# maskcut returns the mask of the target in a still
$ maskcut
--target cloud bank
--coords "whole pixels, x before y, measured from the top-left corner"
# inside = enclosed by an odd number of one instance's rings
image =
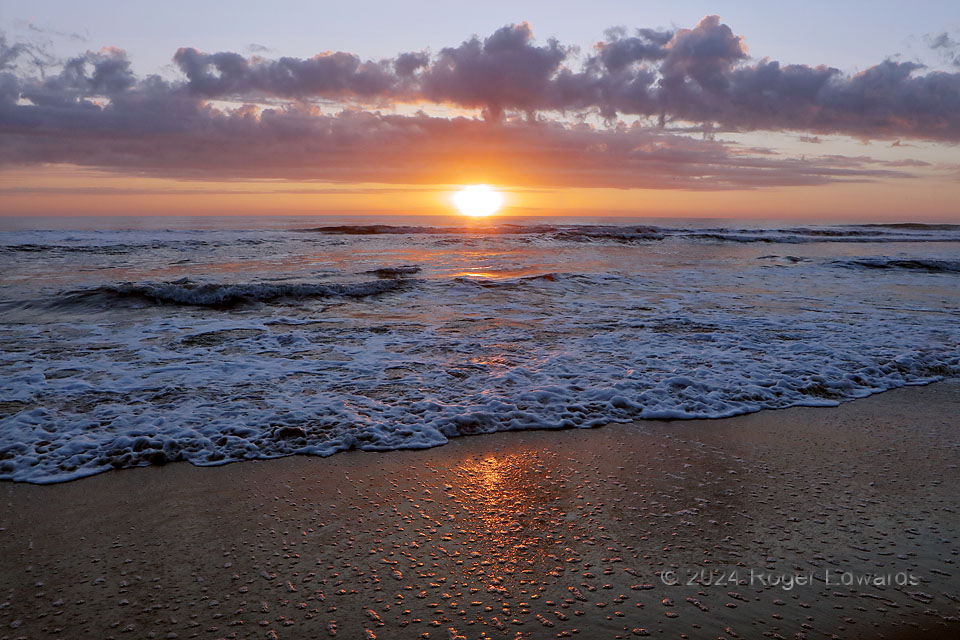
[[[948,143],[960,142],[960,73],[926,71],[917,63],[886,60],[853,76],[825,66],[786,65],[749,56],[744,40],[713,15],[688,30],[614,29],[586,53],[552,39],[538,44],[528,24],[507,25],[485,38],[475,36],[454,47],[403,53],[386,60],[365,60],[353,53],[328,52],[306,59],[180,49],[172,56],[181,78],[137,77],[124,51],[110,47],[51,65],[29,44],[0,42],[0,165],[66,163],[191,178],[269,177],[342,181],[440,183],[472,180],[537,185],[718,189],[803,184],[907,175],[903,168],[863,158],[794,158],[686,134],[682,131],[798,131],[811,140],[821,133],[896,140],[913,138]],[[477,118],[382,113],[401,105],[431,105],[476,111]],[[644,124],[625,125],[621,120],[635,116]]]
[[[318,55],[308,60],[246,58],[234,53],[205,54],[184,47],[173,58],[187,79],[186,90],[209,99],[261,95],[285,98],[321,98],[366,101],[437,102],[484,109],[498,117],[505,111],[598,111],[605,116],[638,115],[714,125],[735,130],[793,130],[871,137],[914,137],[955,142],[960,140],[960,74],[937,72],[919,74],[921,64],[886,60],[856,75],[843,75],[838,69],[822,66],[784,65],[765,59],[749,63],[744,41],[716,16],[708,16],[693,28],[674,31],[638,30],[632,35],[612,30],[577,69],[571,66],[573,49],[552,40],[537,46],[529,24],[505,26],[483,40],[476,37],[431,56],[424,52],[402,54],[393,59],[374,62],[341,52]],[[944,33],[934,46],[948,46]]]

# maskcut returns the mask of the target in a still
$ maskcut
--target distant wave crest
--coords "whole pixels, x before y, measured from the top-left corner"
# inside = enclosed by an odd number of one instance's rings
[[[367,271],[364,273],[372,274],[380,278],[396,278],[404,276],[413,275],[418,273],[422,270],[421,267],[413,265],[399,265],[401,266],[389,267],[381,267]]]
[[[575,274],[547,273],[511,278],[497,278],[466,276],[458,276],[453,279],[454,283],[468,284],[484,288],[506,288],[511,289],[520,287],[545,283],[554,283],[560,281],[569,280],[574,278]]]
[[[902,223],[881,225],[858,225],[764,229],[719,227],[707,228],[679,228],[644,225],[607,225],[493,224],[479,227],[382,225],[342,225],[298,229],[295,231],[334,235],[518,235],[541,236],[568,242],[614,242],[619,243],[654,242],[675,238],[720,242],[763,243],[858,242],[882,243],[887,242],[960,242],[960,225],[940,224]]]
[[[919,271],[931,273],[960,273],[960,260],[949,260],[906,258],[870,257],[872,258],[859,258],[834,261],[834,264],[842,267],[885,270],[898,270]]]

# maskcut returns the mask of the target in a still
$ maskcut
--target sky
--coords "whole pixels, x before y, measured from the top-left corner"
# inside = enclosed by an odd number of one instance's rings
[[[505,214],[789,218],[816,221],[883,220],[960,221],[960,11],[954,2],[562,2],[408,3],[234,2],[227,8],[216,3],[4,0],[0,16],[0,215],[162,215],[344,213],[451,213],[450,195],[465,184],[489,183],[505,194]]]

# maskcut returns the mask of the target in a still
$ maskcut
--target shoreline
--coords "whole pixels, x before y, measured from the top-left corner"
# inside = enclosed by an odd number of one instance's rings
[[[387,454],[406,451],[419,451],[442,447],[457,439],[488,436],[506,433],[539,432],[555,432],[573,430],[590,431],[624,425],[633,425],[640,427],[646,424],[707,423],[735,419],[759,413],[775,412],[800,409],[830,409],[894,391],[914,387],[924,387],[952,381],[960,384],[960,376],[944,376],[937,380],[926,382],[908,382],[896,387],[875,391],[865,396],[831,399],[822,403],[797,404],[784,407],[762,407],[757,409],[711,417],[675,417],[639,418],[622,422],[607,422],[594,426],[577,427],[559,426],[531,426],[518,429],[509,429],[486,432],[468,432],[447,436],[447,442],[420,446],[401,446],[394,449],[365,449],[356,447],[335,450],[331,453],[321,454],[295,452],[269,457],[238,459],[225,459],[213,462],[200,463],[187,459],[165,459],[161,462],[126,467],[121,466],[110,469],[91,469],[80,475],[29,480],[13,478],[0,478],[0,487],[5,483],[13,483],[45,486],[77,482],[103,474],[127,471],[155,466],[162,466],[186,463],[201,468],[212,468],[251,462],[266,462],[291,457],[314,457],[324,459],[345,453],[358,452],[378,454]]]
[[[60,628],[63,637],[264,638],[328,637],[333,624],[339,637],[428,638],[609,637],[820,637],[862,638],[955,637],[960,633],[960,520],[955,493],[960,484],[960,380],[950,379],[929,385],[904,387],[827,408],[794,407],[727,418],[610,424],[598,429],[528,430],[453,439],[438,448],[384,452],[346,451],[329,457],[295,456],[210,467],[182,463],[120,470],[57,484],[4,483],[6,507],[0,517],[0,572],[7,582],[0,593],[0,638],[42,637]],[[902,574],[918,583],[898,584]]]

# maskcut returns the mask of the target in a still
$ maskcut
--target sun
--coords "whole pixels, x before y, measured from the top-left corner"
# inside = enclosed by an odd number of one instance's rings
[[[453,202],[462,215],[474,217],[485,217],[491,215],[501,208],[503,201],[502,195],[487,185],[479,184],[466,186],[453,195]]]

